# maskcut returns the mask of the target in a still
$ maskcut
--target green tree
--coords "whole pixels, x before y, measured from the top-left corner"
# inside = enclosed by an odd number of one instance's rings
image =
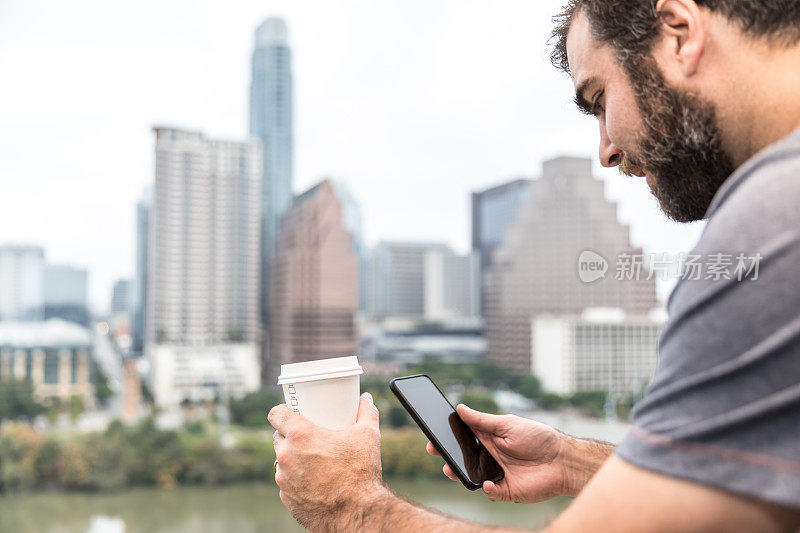
[[[227,334],[228,336],[228,340],[232,342],[242,342],[244,339],[244,331],[238,327],[233,326],[228,328]]]
[[[389,426],[396,428],[411,425],[412,421],[406,410],[401,405],[392,405],[389,410],[387,418]]]
[[[593,417],[603,417],[605,411],[604,407],[606,401],[607,391],[584,391],[577,392],[569,396],[567,400],[569,404],[580,409],[586,414]]]
[[[92,381],[95,391],[94,395],[97,402],[100,406],[105,406],[107,402],[113,395],[113,391],[110,387],[106,376],[97,364],[93,362],[91,369]]]
[[[80,415],[84,410],[84,404],[83,397],[78,395],[72,395],[69,400],[68,409],[70,419],[74,425]]]
[[[263,426],[267,424],[267,415],[270,409],[283,401],[282,394],[273,388],[263,388],[238,399],[230,401],[230,409],[231,419],[233,423],[252,427]]]
[[[462,403],[473,409],[484,412],[495,414],[499,413],[499,407],[490,393],[482,390],[467,390],[459,397],[459,403]]]
[[[34,396],[33,387],[30,381],[10,380],[0,382],[0,422],[7,420],[31,420],[36,416],[44,412],[45,408],[35,400]]]
[[[516,392],[529,399],[534,400],[538,399],[542,394],[542,389],[540,381],[534,375],[524,375],[519,377],[513,388]]]
[[[566,400],[561,396],[557,394],[553,393],[544,393],[537,398],[537,402],[539,406],[545,409],[554,409],[562,406],[566,404]]]

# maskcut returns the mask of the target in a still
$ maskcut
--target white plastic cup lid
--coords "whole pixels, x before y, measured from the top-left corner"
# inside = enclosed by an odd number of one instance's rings
[[[281,365],[281,374],[278,379],[278,385],[293,383],[300,383],[304,382],[352,376],[363,374],[363,370],[358,361],[357,356],[348,356],[295,363]]]

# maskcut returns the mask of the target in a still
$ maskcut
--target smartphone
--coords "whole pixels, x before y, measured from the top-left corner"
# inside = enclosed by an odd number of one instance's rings
[[[482,487],[484,481],[489,480],[497,482],[504,478],[503,469],[481,443],[472,431],[460,418],[452,405],[428,375],[423,374],[391,379],[390,388],[404,407],[466,488],[476,490]]]

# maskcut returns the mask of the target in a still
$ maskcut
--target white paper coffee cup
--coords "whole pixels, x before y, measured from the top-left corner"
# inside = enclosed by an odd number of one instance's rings
[[[282,386],[286,403],[290,408],[299,413],[317,425],[336,430],[351,426],[356,421],[360,392],[360,376],[363,372],[356,356],[349,356],[281,365],[281,374],[277,383]]]

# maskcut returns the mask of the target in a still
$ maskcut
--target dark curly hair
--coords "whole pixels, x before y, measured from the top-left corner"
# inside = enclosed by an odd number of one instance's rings
[[[659,16],[655,8],[657,0],[569,0],[562,11],[554,17],[555,26],[550,41],[553,46],[551,61],[556,68],[569,73],[566,48],[568,31],[575,16],[580,12],[587,14],[594,37],[601,43],[608,43],[615,49],[622,64],[638,60],[651,52],[654,43],[659,34]],[[719,13],[736,23],[745,33],[755,38],[764,39],[777,45],[790,46],[800,42],[800,0],[695,0],[697,5]]]

